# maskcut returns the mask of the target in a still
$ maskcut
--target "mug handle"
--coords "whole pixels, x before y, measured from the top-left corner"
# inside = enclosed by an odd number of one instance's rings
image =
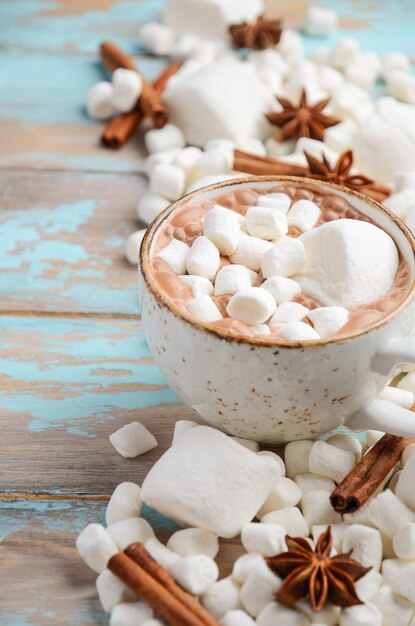
[[[363,409],[353,415],[347,423],[347,427],[353,430],[361,430],[374,429],[405,437],[415,438],[415,412],[398,406],[390,401],[380,399],[376,399]],[[398,364],[409,363],[415,364],[415,338],[393,339],[381,350],[376,354],[373,365],[373,370],[387,377]]]

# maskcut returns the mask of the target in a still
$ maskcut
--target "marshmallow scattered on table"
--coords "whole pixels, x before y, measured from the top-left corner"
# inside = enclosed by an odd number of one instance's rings
[[[154,537],[154,533],[152,528],[146,520],[142,518],[135,517],[115,522],[107,527],[107,531],[112,540],[121,551],[128,547],[131,544],[137,542],[144,544],[148,540]]]
[[[383,201],[383,205],[390,210],[395,214],[401,219],[405,220],[410,212],[410,210],[415,208],[415,190],[407,188],[396,192],[388,197]]]
[[[145,426],[139,422],[131,422],[110,435],[109,440],[119,454],[125,457],[135,457],[144,453],[152,449],[157,446],[157,441],[150,431]]]
[[[214,559],[219,550],[219,544],[216,534],[208,530],[201,528],[188,528],[182,530],[176,531],[170,538],[167,543],[167,547],[174,552],[182,556],[187,556],[196,554],[202,554],[211,558]]]
[[[300,510],[296,507],[288,507],[268,513],[261,518],[261,523],[268,524],[276,524],[283,527],[287,533],[288,533],[292,536],[307,536],[309,531],[307,522]]]
[[[183,242],[173,238],[170,243],[157,253],[157,257],[167,264],[176,274],[181,275],[185,273],[187,268],[186,262],[190,249],[188,245]]]
[[[127,260],[133,265],[137,265],[139,261],[140,249],[141,243],[147,229],[143,229],[130,234],[126,241],[125,246],[125,252]]]
[[[309,472],[309,459],[313,443],[311,440],[299,440],[290,442],[285,447],[284,454],[284,458],[286,473],[289,478],[293,479],[300,474],[305,474]]]
[[[329,499],[330,495],[326,490],[319,490],[317,491],[311,491],[303,495],[301,499],[301,508],[305,519],[309,527],[326,523],[333,524],[341,523],[341,515],[335,511],[332,507]]]
[[[336,12],[330,8],[313,5],[308,8],[306,17],[305,32],[310,35],[321,36],[332,34],[337,29],[338,23],[338,16]]]
[[[381,587],[383,580],[383,578],[379,571],[376,571],[372,569],[366,574],[362,578],[355,582],[355,587],[356,593],[362,602],[367,603],[371,601]]]
[[[187,306],[189,313],[195,317],[198,320],[202,322],[211,323],[222,319],[222,315],[212,298],[206,294],[201,294],[189,302]]]
[[[145,542],[145,547],[154,560],[158,562],[162,567],[169,569],[172,564],[180,558],[180,555],[174,552],[162,543],[155,537],[152,537]]]
[[[241,535],[241,542],[247,552],[251,552],[258,553],[264,556],[274,556],[287,550],[285,539],[286,535],[286,530],[282,527],[276,524],[256,523],[248,523],[242,528]]]
[[[415,511],[415,493],[414,486],[415,464],[415,455],[412,448],[410,457],[406,461],[396,487],[395,492],[397,496],[406,506]]]
[[[235,609],[227,612],[222,618],[220,622],[222,626],[255,626],[255,621],[250,617],[248,613],[239,609]]]
[[[232,610],[241,609],[242,605],[239,598],[240,592],[239,586],[231,576],[229,576],[214,583],[204,594],[202,598],[202,603],[207,610],[214,618],[219,619],[223,617],[227,612]]]
[[[269,322],[271,329],[280,330],[280,325],[284,325],[295,322],[300,322],[306,317],[309,312],[309,309],[298,303],[294,302],[282,302],[277,308]],[[272,276],[271,278],[267,280],[272,280]],[[313,331],[313,330],[310,326],[309,328]]]
[[[232,439],[248,449],[253,452],[258,453],[259,449],[259,443],[255,441],[234,436],[232,436]]]
[[[114,606],[121,603],[134,601],[137,597],[135,593],[130,590],[124,583],[109,570],[105,568],[99,575],[96,580],[96,585],[98,596],[104,611],[110,613]],[[152,611],[148,608],[147,617],[152,617]],[[148,606],[143,603],[142,602],[143,607]]]
[[[415,559],[415,523],[411,522],[403,525],[397,530],[393,537],[393,550],[400,559]]]
[[[140,601],[138,602],[126,602],[118,604],[112,608],[109,626],[135,626],[146,625],[150,626],[150,621],[152,626],[162,625],[158,620],[152,620],[153,610],[145,603]]]
[[[243,606],[248,613],[253,617],[257,617],[264,608],[273,600],[275,592],[278,591],[282,584],[281,579],[275,574],[270,569],[263,559],[252,569],[248,577],[241,587],[240,598]]]
[[[220,256],[218,248],[205,236],[199,236],[194,241],[187,255],[186,262],[187,273],[200,276],[212,281],[216,274],[220,264]]]
[[[200,176],[205,176],[217,174],[226,174],[232,171],[234,159],[233,152],[226,148],[217,147],[219,148],[213,148],[202,153],[201,157],[198,163],[198,172]]]
[[[278,239],[287,234],[288,230],[287,218],[283,211],[276,210],[272,208],[262,206],[257,206],[249,207],[245,216],[245,223],[247,231],[251,236],[258,237],[267,240],[273,240]]]
[[[356,524],[349,527],[344,534],[343,547],[344,552],[352,551],[351,557],[366,567],[371,567],[379,571],[382,560],[382,541],[381,536],[378,530],[362,525]]]
[[[326,128],[324,139],[326,144],[333,150],[340,153],[352,148],[354,141],[354,137],[358,129],[357,123],[351,119],[344,119],[338,124],[327,129]]]
[[[149,225],[170,203],[168,199],[158,194],[154,194],[146,191],[140,199],[137,205],[137,217],[147,225]]]
[[[176,34],[174,30],[165,24],[158,22],[146,22],[140,29],[138,33],[138,37],[141,44],[148,50],[154,54],[161,55],[170,54],[171,51],[176,38]]]
[[[185,148],[184,147],[186,143],[182,132],[178,126],[170,123],[161,128],[155,128],[147,131],[144,137],[146,148],[150,155],[154,153],[164,152],[168,150]]]
[[[408,104],[415,104],[415,77],[411,74],[400,71],[389,72],[386,77],[386,83],[388,92],[397,99]]]
[[[331,478],[339,484],[345,477],[355,466],[355,457],[353,453],[343,450],[318,439],[312,446],[309,457],[309,472]]]
[[[214,293],[214,287],[211,281],[204,277],[195,275],[187,275],[186,274],[178,276],[190,289],[193,295],[196,299],[198,296],[205,295],[212,296]]]
[[[110,118],[115,112],[115,108],[113,99],[114,89],[112,84],[107,81],[100,81],[91,87],[88,92],[86,98],[86,106],[88,114],[91,118],[98,120],[104,120]]]
[[[295,483],[296,483],[300,490],[302,495],[305,495],[311,491],[321,491],[323,490],[331,493],[335,488],[335,482],[331,478],[315,475],[307,472],[305,473],[297,474],[294,479]]]
[[[198,164],[202,155],[202,152],[200,148],[193,146],[188,146],[178,151],[171,163],[184,171],[186,178],[186,183],[187,185],[194,181],[198,176]]]
[[[78,536],[76,540],[76,547],[80,556],[89,567],[98,574],[104,571],[110,558],[120,551],[108,533],[102,525],[93,523],[86,526]]]
[[[261,265],[262,272],[265,278],[277,275],[289,277],[300,272],[306,263],[306,254],[303,242],[296,238],[285,237],[279,241],[267,252],[262,256]]]
[[[143,81],[142,77],[135,71],[122,68],[118,68],[112,73],[113,95],[113,100],[116,107],[120,112],[128,112],[134,107],[142,91]]]
[[[354,454],[356,463],[359,461],[362,455],[362,445],[360,441],[353,436],[341,433],[338,433],[333,435],[326,440],[326,443],[337,447],[343,450],[345,450]]]
[[[397,51],[393,51],[385,54],[382,59],[382,64],[383,72],[384,76],[393,71],[400,71],[405,72],[409,71],[411,66],[411,62],[408,56],[401,52]]]
[[[183,151],[178,148],[173,147],[168,149],[152,153],[145,159],[144,166],[144,170],[145,174],[149,177],[157,164],[171,164],[176,165],[180,167],[175,161],[176,157]],[[162,129],[153,129],[158,131]]]
[[[232,576],[239,584],[243,584],[247,579],[258,564],[263,562],[263,558],[262,554],[250,552],[243,555],[236,559],[233,565]]]
[[[222,255],[230,255],[234,253],[238,244],[240,227],[238,216],[235,212],[223,207],[215,206],[206,213],[203,226],[204,234],[217,248]]]
[[[360,51],[360,45],[358,41],[354,39],[350,38],[343,38],[337,43],[332,52],[331,62],[333,66],[339,69],[343,69],[351,59],[353,55]]]
[[[286,606],[275,601],[273,601],[265,606],[258,616],[256,622],[257,626],[275,626],[277,623],[285,626],[307,626],[310,622],[307,616]]]
[[[313,327],[319,335],[321,337],[325,337],[336,334],[347,322],[349,315],[348,310],[343,307],[337,306],[328,306],[326,307],[318,307],[310,311],[307,316],[312,323]]]
[[[411,619],[413,615],[413,606],[408,601],[393,593],[388,585],[382,585],[371,601],[381,612],[384,626],[413,626]]]
[[[382,626],[382,615],[379,609],[375,606],[371,604],[362,604],[364,605],[353,606],[345,609],[341,612],[339,626]]]
[[[276,487],[271,492],[264,504],[259,511],[257,515],[260,518],[272,511],[297,505],[301,498],[302,493],[298,485],[292,480],[282,476],[278,481]]]
[[[369,507],[369,515],[372,522],[383,534],[392,539],[397,530],[406,523],[415,521],[415,513],[405,505],[399,497],[399,480],[395,495],[389,488],[371,500]],[[413,490],[413,475],[412,477],[412,492]]]
[[[130,482],[123,482],[118,485],[113,492],[106,508],[106,521],[107,525],[113,524],[113,523],[140,515],[142,504],[140,487],[134,483]]]
[[[152,193],[161,195],[170,200],[174,200],[183,195],[186,185],[186,178],[183,170],[176,166],[168,164],[157,164],[154,168],[150,175],[149,188]]]
[[[232,296],[226,308],[228,314],[231,318],[236,319],[247,324],[261,324],[267,321],[275,311],[276,305],[274,298],[268,291],[258,287],[251,287],[241,290]]]
[[[380,394],[380,398],[394,403],[402,407],[407,409],[411,409],[415,402],[415,394],[411,391],[410,391],[396,387],[387,386]]]
[[[183,557],[173,563],[170,568],[170,572],[178,583],[186,590],[195,595],[199,595],[204,593],[217,581],[219,574],[219,570],[214,560],[204,555],[192,555]]]

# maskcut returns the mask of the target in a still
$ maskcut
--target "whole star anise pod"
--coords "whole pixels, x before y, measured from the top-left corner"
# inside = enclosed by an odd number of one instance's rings
[[[324,153],[321,162],[315,157],[304,151],[310,171],[310,178],[316,179],[339,184],[353,189],[358,190],[369,185],[374,184],[372,180],[360,174],[349,174],[353,164],[353,153],[350,149],[340,155],[335,165],[332,167]]]
[[[276,598],[283,603],[291,605],[303,598],[308,597],[313,611],[320,611],[327,601],[342,608],[363,604],[356,593],[354,583],[365,575],[372,568],[366,568],[350,557],[351,552],[331,557],[332,539],[331,526],[319,536],[315,552],[305,538],[300,537],[296,538],[286,537],[288,552],[266,559],[268,567],[284,580],[283,585],[276,594]]]
[[[229,31],[233,45],[240,48],[258,49],[262,50],[279,43],[282,31],[280,19],[266,18],[262,15],[258,17],[256,22],[252,23],[243,22],[243,23],[231,25]]]
[[[326,98],[312,105],[308,104],[307,97],[305,89],[303,88],[298,106],[293,105],[289,100],[281,97],[277,97],[278,102],[282,105],[284,111],[267,113],[266,117],[271,124],[279,127],[282,130],[274,137],[279,141],[284,141],[290,138],[294,138],[307,137],[322,141],[324,137],[325,129],[337,124],[341,121],[329,115],[324,114],[323,111],[331,98]]]

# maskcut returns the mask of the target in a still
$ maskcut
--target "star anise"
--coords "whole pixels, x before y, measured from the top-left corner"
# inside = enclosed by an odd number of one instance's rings
[[[258,17],[256,22],[252,23],[243,22],[243,23],[231,25],[229,31],[233,45],[239,48],[259,49],[262,50],[275,45],[279,43],[282,31],[280,19],[266,18],[262,15]]]
[[[284,111],[267,113],[266,117],[271,124],[279,127],[282,130],[274,137],[279,141],[284,141],[290,138],[294,138],[307,137],[322,141],[324,137],[325,129],[337,124],[341,121],[329,115],[324,114],[323,111],[331,98],[326,98],[312,105],[308,103],[305,89],[303,88],[298,106],[293,105],[289,100],[281,97],[277,97],[278,102],[282,105]]]
[[[356,593],[354,583],[365,575],[371,569],[365,567],[350,557],[351,552],[330,557],[333,539],[330,525],[319,537],[315,551],[311,547],[306,539],[300,537],[296,538],[286,537],[288,552],[272,557],[267,558],[267,564],[274,572],[284,580],[283,585],[277,593],[276,598],[283,603],[291,605],[303,598],[308,597],[313,611],[320,611],[327,601],[342,608],[363,604]]]
[[[356,190],[360,190],[364,187],[373,184],[372,180],[361,174],[349,174],[353,164],[353,153],[350,149],[340,155],[335,165],[332,166],[324,153],[321,162],[315,157],[304,151],[310,171],[309,177],[312,178],[342,185]]]

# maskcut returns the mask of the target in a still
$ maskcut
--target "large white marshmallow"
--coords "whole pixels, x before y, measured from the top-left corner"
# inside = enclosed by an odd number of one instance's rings
[[[312,445],[309,458],[309,472],[331,478],[339,484],[345,477],[355,466],[355,458],[353,453],[340,449],[323,441],[319,440]]]
[[[145,192],[137,204],[137,217],[147,225],[149,225],[159,214],[162,211],[169,205],[169,200],[161,195]]]
[[[370,223],[351,219],[340,219],[328,222],[303,234],[300,238],[304,246],[307,263],[300,276],[296,278],[301,285],[304,292],[317,299],[325,306],[341,306],[345,308],[354,308],[377,300],[385,295],[392,287],[398,266],[399,256],[395,243],[385,231]]]
[[[375,606],[371,604],[364,604],[362,605],[354,606],[345,609],[341,612],[339,626],[382,626],[382,615],[379,609]]]
[[[201,276],[193,275],[180,275],[179,277],[190,289],[193,295],[196,299],[198,296],[205,295],[212,296],[214,293],[214,287],[211,281]]]
[[[135,517],[116,522],[107,527],[107,531],[111,538],[120,550],[125,550],[130,544],[138,542],[143,544],[150,539],[154,537],[154,532],[151,526],[145,519]]]
[[[337,524],[341,522],[341,515],[335,512],[331,505],[329,496],[331,495],[325,490],[320,490],[318,491],[310,491],[301,498],[301,506],[303,514],[309,526],[328,524]]]
[[[241,233],[236,250],[230,257],[231,262],[235,264],[241,264],[252,270],[257,271],[261,268],[261,262],[265,254],[273,248],[273,244],[257,237],[252,237],[246,234]]]
[[[150,192],[163,196],[171,200],[175,200],[184,194],[186,183],[186,178],[183,170],[176,166],[168,164],[157,164],[154,168],[150,175]]]
[[[87,93],[86,102],[86,106],[88,114],[92,119],[101,120],[107,119],[115,113],[115,108],[113,98],[113,85],[107,81],[100,81],[91,87]]]
[[[415,190],[408,188],[406,189],[402,189],[396,193],[389,196],[383,201],[383,205],[397,215],[400,219],[405,220],[410,212],[411,210],[415,208]]]
[[[278,239],[287,234],[288,230],[287,218],[282,210],[281,211],[258,205],[260,206],[249,207],[245,216],[245,223],[248,233],[252,236],[258,237],[267,240],[273,240]]]
[[[181,557],[170,566],[170,572],[178,583],[186,590],[195,595],[199,595],[204,593],[217,581],[219,574],[219,570],[214,560],[204,555],[192,555]]]
[[[313,228],[316,224],[320,216],[321,212],[320,208],[315,203],[305,199],[301,199],[294,203],[288,213],[288,224],[291,226],[295,226],[304,232]]]
[[[285,507],[287,508],[272,511],[261,518],[261,523],[268,524],[277,524],[285,529],[287,533],[293,536],[307,536],[309,531],[307,522],[300,510],[296,507]]]
[[[158,562],[163,568],[169,569],[172,564],[180,558],[180,555],[175,553],[158,540],[156,537],[152,537],[145,542],[145,547],[154,560]]]
[[[411,618],[413,614],[413,606],[407,601],[392,592],[392,591],[388,585],[382,585],[371,601],[381,611],[383,622],[383,626],[409,626]]]
[[[248,552],[258,553],[264,556],[274,556],[287,550],[287,546],[285,540],[286,534],[286,530],[282,527],[276,524],[254,523],[248,523],[243,528],[241,532],[241,543]]]
[[[241,290],[232,296],[226,308],[227,312],[231,318],[236,319],[247,324],[261,324],[267,321],[275,311],[276,305],[274,298],[268,291],[258,287],[251,287]]]
[[[286,445],[284,452],[284,457],[286,473],[289,478],[294,479],[299,474],[304,474],[309,472],[309,460],[310,454],[313,444],[313,442],[309,440],[300,440],[296,441],[290,442]]]
[[[270,127],[263,114],[275,107],[271,94],[262,83],[252,67],[239,61],[224,59],[210,64],[188,75],[169,82],[162,96],[169,110],[170,119],[182,129],[188,143],[192,145],[202,146],[213,137],[221,137],[238,143],[252,137],[263,139],[269,134]]]
[[[142,485],[142,495],[143,501],[168,517],[186,525],[206,528],[222,537],[234,537],[246,523],[251,521],[265,501],[280,473],[279,467],[273,460],[250,451],[217,430],[204,426],[197,426],[187,431],[156,463],[150,471]]]
[[[264,281],[261,285],[261,288],[265,289],[271,293],[278,305],[292,300],[293,298],[301,293],[301,287],[297,282],[289,278],[281,276],[272,276]]]
[[[216,274],[214,291],[216,296],[229,294],[232,295],[241,290],[250,288],[252,286],[250,272],[245,266],[234,264],[226,265]]]
[[[128,261],[133,265],[137,265],[139,261],[140,246],[146,231],[146,229],[136,231],[130,234],[125,243],[125,254]]]
[[[164,127],[151,129],[147,131],[144,137],[145,145],[150,154],[165,152],[169,150],[184,148],[185,144],[186,143],[182,132],[179,127],[175,126],[174,124],[168,123]]]
[[[134,601],[136,598],[136,594],[132,591],[118,578],[109,570],[105,568],[99,575],[96,580],[96,585],[98,596],[104,611],[110,613],[115,605],[125,602]],[[152,616],[152,612],[149,608],[148,618]]]
[[[345,533],[343,543],[343,551],[346,552],[352,551],[352,558],[366,567],[371,567],[379,571],[382,560],[382,541],[381,536],[378,530],[362,525],[356,524],[348,527]]]
[[[261,267],[265,279],[276,275],[289,277],[300,272],[306,264],[306,252],[303,243],[300,239],[285,237],[276,243],[263,257],[261,261]]]
[[[176,34],[174,30],[166,25],[159,22],[146,22],[140,29],[138,33],[139,40],[143,46],[153,54],[162,55],[168,55],[172,50],[176,38]]]
[[[194,316],[198,320],[202,322],[211,323],[222,319],[222,315],[215,303],[209,295],[205,294],[201,294],[189,302],[187,307],[190,314]]]
[[[406,462],[400,475],[395,491],[397,497],[408,507],[413,511],[415,511],[415,492],[414,487],[415,465],[415,454],[411,454],[411,455]]]
[[[256,621],[257,626],[275,626],[277,623],[285,626],[306,626],[310,623],[308,617],[302,613],[274,601],[269,603],[259,614]]]
[[[415,523],[407,523],[399,528],[393,537],[393,547],[394,551],[399,558],[404,560],[409,559],[415,559]]]
[[[157,257],[169,266],[176,274],[181,275],[186,272],[186,262],[190,249],[188,245],[181,241],[173,238],[164,248],[157,253]]]
[[[80,556],[89,567],[98,574],[104,571],[110,558],[119,551],[116,545],[106,530],[99,524],[89,524],[81,531],[76,540],[76,547]]]
[[[150,626],[158,626],[155,624],[162,624],[156,620],[152,620],[153,610],[145,603],[140,601],[138,602],[123,602],[113,607],[110,619],[109,626],[141,626],[141,624],[150,625],[150,621],[155,623]]]
[[[320,339],[318,333],[309,325],[303,322],[290,322],[282,325],[278,330],[279,335],[284,339],[288,341],[304,341]]]
[[[130,482],[123,482],[116,487],[111,496],[106,509],[106,523],[109,525],[119,521],[140,515],[142,504],[140,487],[134,483]]]
[[[294,479],[295,482],[299,488],[303,496],[312,491],[326,491],[331,493],[335,488],[335,482],[331,478],[320,476],[305,472],[306,473],[297,474]]]
[[[186,259],[186,266],[188,274],[201,276],[211,281],[216,275],[220,262],[220,256],[219,251],[215,245],[205,236],[200,236],[195,239],[190,249]]]
[[[157,441],[150,431],[145,426],[139,422],[131,422],[110,435],[109,439],[111,443],[120,455],[126,457],[135,457],[144,453],[152,449],[157,446]]]
[[[383,534],[392,539],[397,530],[406,523],[415,521],[415,513],[408,508],[391,490],[388,489],[379,494],[370,502],[369,511],[369,515],[372,522]],[[412,490],[413,488],[413,476],[412,478]]]
[[[222,255],[230,255],[234,253],[237,246],[239,237],[240,225],[237,213],[221,206],[215,206],[206,213],[203,226],[204,234],[217,248]]]
[[[250,574],[242,586],[240,596],[243,606],[248,613],[256,618],[260,613],[273,599],[275,592],[278,591],[282,584],[281,579],[273,573],[263,559],[252,570]]]
[[[297,505],[301,498],[301,490],[293,480],[282,476],[278,481],[276,487],[271,492],[264,504],[259,511],[257,515],[260,518],[269,512],[283,508],[290,507]]]
[[[240,590],[239,586],[231,576],[229,576],[214,583],[202,597],[202,602],[210,615],[217,619],[221,619],[227,612],[232,610],[241,609],[242,605],[239,598]]]
[[[211,558],[214,559],[219,550],[219,544],[216,534],[208,530],[201,528],[188,528],[182,530],[176,531],[169,539],[167,543],[167,547],[174,552],[182,556],[187,556],[195,554],[202,554]]]
[[[313,5],[308,8],[306,17],[305,32],[310,35],[321,36],[332,34],[337,29],[338,23],[338,16],[335,11],[327,7]]]
[[[142,91],[143,81],[142,77],[135,71],[122,68],[118,68],[113,72],[112,79],[113,89],[114,87],[113,97],[114,103],[119,112],[124,112],[130,111],[135,105]]]
[[[312,310],[308,313],[308,317],[320,337],[325,337],[336,334],[347,322],[349,315],[348,310],[343,307],[337,306],[328,306],[326,307],[318,307]]]

